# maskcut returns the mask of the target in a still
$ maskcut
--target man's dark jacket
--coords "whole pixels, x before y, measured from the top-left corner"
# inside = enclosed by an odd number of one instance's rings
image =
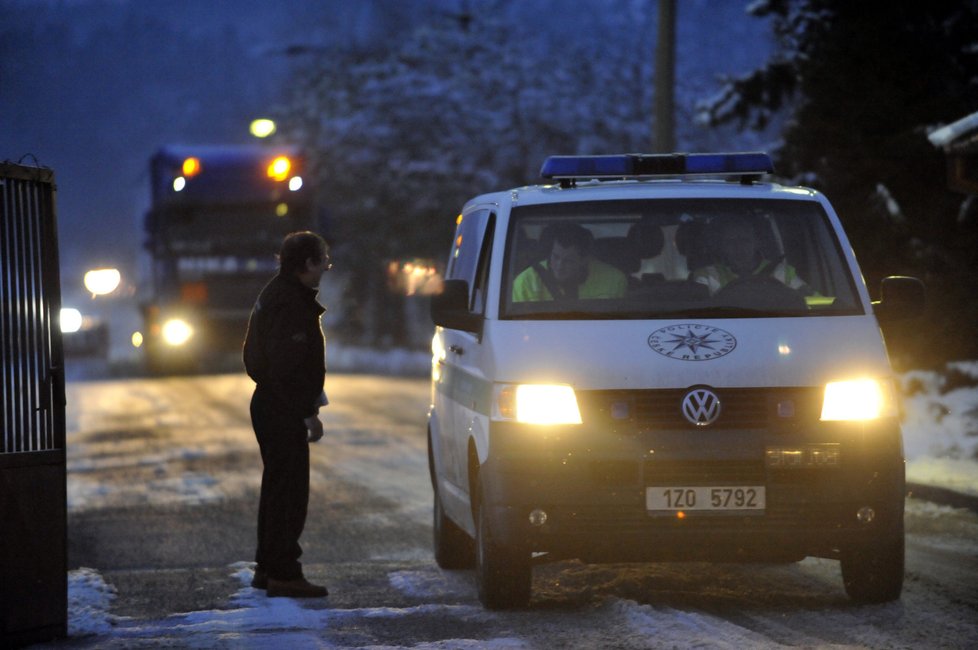
[[[302,284],[297,278],[279,273],[262,290],[251,314],[243,350],[244,365],[249,376],[256,382],[258,390],[277,403],[283,415],[305,418],[317,414],[317,403],[323,391],[325,375],[325,344],[319,320],[325,309],[316,299],[317,291]]]

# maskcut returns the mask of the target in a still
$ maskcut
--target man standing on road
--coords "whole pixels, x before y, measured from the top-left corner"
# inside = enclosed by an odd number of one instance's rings
[[[268,597],[323,597],[329,594],[325,587],[309,583],[304,576],[299,558],[302,552],[299,541],[306,520],[309,494],[309,443],[318,441],[323,435],[323,426],[318,417],[319,407],[328,403],[323,389],[325,374],[325,345],[320,323],[324,308],[317,300],[318,287],[323,273],[331,268],[328,245],[319,235],[308,231],[292,233],[285,237],[279,253],[279,272],[261,292],[251,314],[243,350],[244,365],[248,374],[256,383],[250,411],[264,466],[258,516],[256,563],[253,587],[267,590]]]

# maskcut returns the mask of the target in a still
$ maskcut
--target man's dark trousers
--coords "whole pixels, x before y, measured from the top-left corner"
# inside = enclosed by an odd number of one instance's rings
[[[261,488],[258,518],[258,541],[255,559],[258,565],[272,578],[279,580],[291,580],[302,576],[301,564],[298,560],[302,553],[299,541],[306,520],[309,495],[309,447],[306,427],[301,417],[284,415],[273,400],[259,386],[252,397],[250,411],[264,466]]]

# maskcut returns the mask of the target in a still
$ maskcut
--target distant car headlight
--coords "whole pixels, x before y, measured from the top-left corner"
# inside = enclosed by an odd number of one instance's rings
[[[79,331],[83,322],[83,317],[79,310],[72,308],[62,308],[60,311],[60,328],[62,333],[73,333]]]
[[[519,385],[502,385],[497,387],[496,396],[496,414],[500,419],[529,424],[551,425],[566,424],[581,424],[582,420],[573,388],[567,385],[521,384]]]
[[[163,324],[161,332],[164,342],[169,345],[176,347],[184,345],[192,338],[194,331],[190,324],[183,320],[178,318],[174,318],[167,321]]]
[[[820,419],[824,421],[855,420],[867,420],[895,416],[897,412],[896,401],[892,382],[866,378],[845,381],[829,382],[825,387],[822,410]]]

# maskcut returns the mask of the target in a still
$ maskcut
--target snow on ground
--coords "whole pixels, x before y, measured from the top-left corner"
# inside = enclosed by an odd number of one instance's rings
[[[75,637],[110,634],[113,630],[109,611],[116,594],[114,588],[108,585],[96,570],[84,567],[69,572],[68,603],[68,636]]]
[[[270,599],[249,585],[253,575],[253,563],[242,562],[229,566],[229,572],[240,580],[241,587],[232,597],[227,609],[174,614],[160,621],[145,621],[113,616],[108,612],[114,592],[92,569],[80,569],[70,573],[69,591],[81,598],[72,598],[72,607],[81,608],[80,600],[86,600],[82,616],[75,618],[76,609],[71,610],[69,636],[99,635],[123,644],[162,639],[169,643],[186,638],[188,646],[199,647],[204,638],[244,648],[284,647],[295,648],[333,647],[324,644],[322,633],[337,624],[381,619],[446,618],[456,621],[494,623],[501,615],[473,605],[427,604],[401,608],[385,607],[349,609],[310,609],[292,598]],[[612,597],[597,605],[594,614],[603,618],[614,631],[614,639],[609,639],[606,631],[595,632],[593,638],[579,640],[583,647],[603,647],[611,641],[622,643],[654,639],[658,647],[763,648],[785,647],[743,627],[706,613],[681,611],[668,607],[655,607]],[[390,574],[391,584],[400,591],[416,596],[470,592],[471,584],[461,584],[457,575],[432,568],[422,571],[401,571]],[[407,646],[370,646],[374,648],[450,649],[530,649],[533,645],[519,638],[500,637],[493,639],[447,639],[430,643],[413,643]],[[541,622],[543,636],[547,623]],[[561,632],[555,629],[554,634],[558,639]]]
[[[913,371],[903,374],[901,383],[906,414],[903,428],[908,482],[945,488],[978,497],[978,384],[978,361],[950,363],[943,373],[928,371]]]
[[[253,563],[241,562],[229,566],[229,572],[240,581],[241,587],[232,597],[226,609],[175,614],[158,621],[144,621],[112,616],[109,611],[115,592],[94,570],[85,568],[69,572],[70,607],[69,612],[69,636],[76,637],[94,635],[107,636],[120,641],[147,639],[212,638],[223,644],[232,643],[237,647],[323,647],[321,634],[339,620],[420,617],[435,613],[458,620],[480,620],[493,617],[479,606],[427,604],[404,608],[310,609],[297,600],[286,598],[269,599],[260,591],[250,587],[253,574]],[[453,577],[433,569],[428,572],[400,572],[392,577],[392,584],[409,593],[421,594],[433,591],[443,593],[460,590],[460,586],[451,586]],[[437,644],[409,646],[413,648],[525,648],[521,640],[503,638],[489,641],[481,640],[455,639]]]
[[[321,632],[342,617],[367,619],[429,616],[435,612],[460,620],[484,620],[497,615],[474,606],[428,604],[405,608],[364,608],[351,610],[309,609],[290,599],[269,599],[250,587],[252,564],[239,562],[228,569],[243,585],[232,598],[227,609],[176,614],[159,621],[130,620],[109,614],[115,592],[94,569],[83,568],[69,572],[69,636],[74,637],[95,636],[120,640],[185,639],[190,646],[208,637],[243,647],[324,647]],[[978,362],[951,363],[943,372],[911,371],[901,377],[905,412],[904,432],[908,481],[978,496]],[[706,645],[714,648],[773,647],[770,641],[730,622],[705,614],[648,606],[620,598],[602,604],[603,614],[621,623],[621,637],[648,635],[663,647]],[[388,578],[392,587],[407,595],[433,600],[471,592],[471,585],[449,572],[442,572],[433,567],[429,570],[393,572]],[[221,498],[208,476],[189,474],[145,485],[147,503],[152,490],[188,504],[206,502]],[[96,507],[105,494],[83,479],[91,461],[82,460],[69,462],[69,508]],[[517,638],[504,637],[491,640],[452,639],[433,643],[412,644],[410,648],[526,648],[528,644]],[[400,375],[412,361],[400,355],[391,357]],[[370,364],[375,370],[383,368],[384,359],[376,358]],[[594,638],[596,644],[608,639]]]

